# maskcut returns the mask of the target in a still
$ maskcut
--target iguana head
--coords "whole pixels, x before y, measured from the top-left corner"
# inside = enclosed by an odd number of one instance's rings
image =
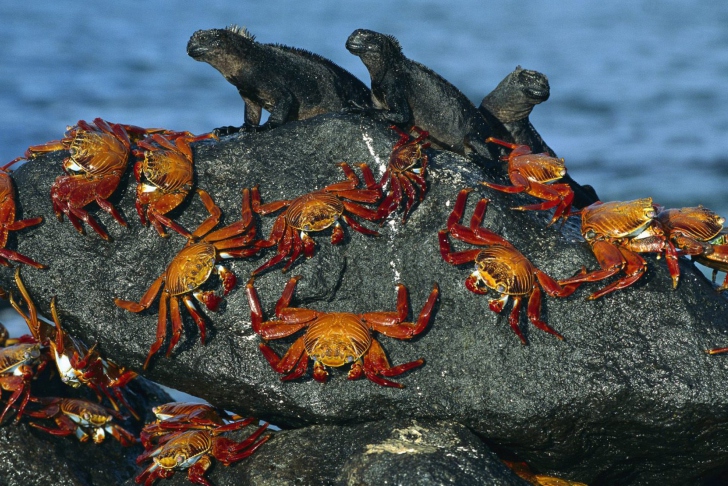
[[[243,68],[243,64],[247,54],[256,45],[254,36],[245,29],[233,25],[225,29],[219,29],[199,30],[192,35],[187,46],[187,54],[195,60],[209,63],[219,71],[227,78],[232,77]]]
[[[531,70],[527,70],[517,66],[515,70],[505,77],[494,90],[483,99],[481,105],[503,122],[514,122],[529,116],[534,106],[547,100],[550,94],[550,89],[548,78],[542,73]]]
[[[351,53],[360,57],[365,65],[369,66],[383,60],[390,60],[394,57],[398,57],[402,56],[401,47],[397,39],[391,36],[364,29],[358,29],[349,36],[346,43],[346,47]]]

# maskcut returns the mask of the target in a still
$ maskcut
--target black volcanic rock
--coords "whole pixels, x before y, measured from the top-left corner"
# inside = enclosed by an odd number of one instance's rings
[[[327,311],[365,312],[396,309],[395,283],[409,287],[412,313],[418,313],[436,281],[442,293],[429,329],[410,342],[379,337],[393,365],[424,357],[426,364],[395,379],[407,387],[400,390],[381,387],[366,380],[349,382],[345,370],[335,370],[323,386],[307,376],[293,382],[281,382],[258,350],[259,337],[253,333],[243,285],[251,271],[274,254],[273,249],[256,258],[231,262],[241,282],[218,313],[208,312],[208,344],[202,347],[194,322],[185,314],[183,338],[170,359],[156,356],[144,376],[240,413],[257,416],[286,428],[317,424],[348,424],[382,420],[436,419],[458,421],[491,443],[510,450],[541,472],[594,484],[692,484],[707,472],[728,469],[728,362],[725,357],[705,355],[704,349],[728,343],[728,303],[692,264],[682,260],[680,286],[674,291],[664,262],[648,255],[649,272],[634,286],[592,303],[584,300],[596,287],[586,286],[567,299],[544,298],[543,318],[567,339],[560,341],[526,323],[525,308],[520,322],[530,344],[523,347],[507,324],[507,314],[499,316],[488,310],[488,296],[476,296],[462,286],[471,266],[454,267],[441,261],[436,232],[443,227],[459,189],[475,186],[464,217],[469,218],[478,196],[492,199],[484,224],[509,240],[540,268],[557,279],[570,276],[582,267],[595,268],[596,261],[577,233],[575,217],[562,229],[546,226],[548,213],[510,211],[532,198],[502,194],[477,185],[482,176],[474,164],[450,152],[433,152],[429,173],[431,190],[403,227],[397,215],[383,227],[379,238],[362,235],[348,228],[344,244],[331,246],[327,234],[313,236],[318,245],[313,259],[298,261],[289,273],[302,275],[292,304]],[[125,229],[100,210],[92,209],[115,239],[107,243],[92,232],[80,236],[69,223],[54,220],[48,190],[60,171],[61,153],[36,158],[15,172],[23,218],[44,215],[45,224],[19,233],[9,246],[51,267],[45,271],[23,267],[23,279],[42,312],[48,315],[48,301],[56,294],[64,326],[118,362],[139,371],[156,332],[157,304],[138,315],[116,308],[113,297],[138,300],[185,243],[177,234],[162,240],[152,228],[142,228],[134,211],[134,179],[125,180],[114,200],[130,223]],[[240,135],[194,146],[198,182],[223,209],[226,224],[239,219],[241,188],[259,184],[264,202],[294,197],[344,178],[337,162],[366,162],[380,172],[398,136],[384,125],[354,115],[326,115],[261,133]],[[258,277],[255,283],[268,319],[289,276],[275,269]],[[191,230],[206,217],[198,199],[194,198],[173,216]],[[12,287],[12,269],[0,272],[3,288]],[[294,340],[290,338],[270,343],[281,354]],[[263,233],[267,235],[274,217],[262,218]],[[470,247],[454,241],[456,250]]]

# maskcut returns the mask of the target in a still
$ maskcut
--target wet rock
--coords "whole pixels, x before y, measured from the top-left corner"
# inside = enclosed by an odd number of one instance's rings
[[[498,193],[476,184],[483,177],[475,165],[451,152],[432,152],[429,193],[403,227],[397,217],[383,226],[379,239],[347,229],[344,243],[330,246],[328,234],[314,235],[318,247],[312,260],[300,259],[288,273],[301,275],[293,305],[328,311],[364,312],[396,309],[395,283],[409,287],[412,313],[418,313],[436,280],[442,293],[430,329],[410,342],[379,337],[393,365],[424,357],[426,364],[395,379],[407,387],[401,390],[380,387],[366,380],[346,381],[346,369],[334,369],[327,384],[316,383],[310,377],[283,383],[260,354],[242,284],[230,294],[219,313],[208,312],[208,344],[202,347],[194,322],[185,314],[183,339],[168,360],[160,352],[144,375],[155,381],[198,396],[239,413],[261,417],[284,427],[418,418],[456,420],[494,444],[508,448],[539,471],[592,484],[629,484],[692,483],[706,472],[728,468],[728,399],[723,386],[728,380],[728,361],[721,356],[706,356],[704,349],[728,343],[727,302],[692,264],[682,260],[680,286],[674,291],[664,262],[648,256],[649,272],[634,286],[592,303],[584,300],[596,287],[587,285],[568,299],[544,298],[543,318],[567,339],[562,342],[528,324],[524,312],[520,324],[530,344],[523,347],[507,324],[507,312],[500,316],[488,310],[488,296],[476,296],[462,286],[471,266],[454,267],[441,261],[436,231],[443,228],[457,193],[462,187],[474,187],[464,218],[469,218],[478,196],[492,199],[484,224],[508,239],[539,267],[557,279],[570,276],[583,266],[594,268],[597,262],[579,236],[575,217],[563,228],[546,226],[549,214],[509,210],[533,199]],[[152,228],[141,227],[134,209],[134,183],[126,179],[113,199],[130,223],[126,229],[97,209],[91,209],[115,240],[106,243],[91,231],[84,237],[54,218],[48,194],[64,154],[57,153],[30,161],[15,173],[23,218],[43,215],[47,220],[40,227],[23,231],[8,245],[51,267],[45,271],[23,268],[23,278],[40,309],[48,315],[48,303],[54,294],[65,326],[124,366],[140,369],[156,333],[157,305],[137,315],[115,307],[113,297],[138,300],[185,243],[178,235],[162,240]],[[344,178],[337,162],[367,162],[380,174],[397,136],[385,126],[357,116],[327,115],[262,133],[241,135],[195,145],[198,182],[223,209],[226,223],[239,219],[241,188],[259,184],[263,202],[291,198]],[[255,281],[266,317],[270,318],[289,275],[274,269]],[[194,229],[206,216],[197,198],[172,214],[187,228]],[[231,266],[243,284],[251,271],[275,254],[272,249],[256,258],[234,261]],[[270,342],[277,352],[283,354],[294,338]],[[11,287],[12,269],[1,272],[2,287]],[[268,235],[274,217],[263,217],[262,233]],[[469,246],[454,241],[456,251]]]
[[[442,484],[515,486],[528,484],[513,473],[486,447],[480,439],[461,424],[445,421],[390,420],[347,426],[313,426],[279,432],[253,455],[230,467],[217,464],[209,470],[208,479],[217,486],[232,486],[242,484],[256,486],[315,485],[438,485]],[[188,484],[185,473],[177,473],[167,484],[172,486]],[[244,434],[238,434],[237,440],[244,438]]]
[[[65,485],[73,486],[108,485],[121,484],[137,473],[135,459],[143,450],[142,446],[124,447],[108,435],[102,444],[81,443],[74,437],[56,437],[32,427],[24,419],[18,424],[8,424],[0,427],[0,484],[4,486]],[[138,378],[130,383],[130,388],[135,392],[131,399],[138,410],[146,410],[146,420],[151,420],[151,406],[172,400],[169,396],[157,386],[143,379]],[[141,423],[130,419],[119,425],[136,434],[141,430]],[[64,391],[53,386],[53,397]],[[36,382],[34,393],[41,395]],[[52,421],[44,424],[53,428]],[[64,384],[59,386],[71,390]]]

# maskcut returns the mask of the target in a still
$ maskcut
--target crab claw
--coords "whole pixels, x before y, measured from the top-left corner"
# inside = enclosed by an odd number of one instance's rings
[[[317,381],[323,383],[327,381],[329,373],[325,368],[323,364],[322,365],[319,361],[315,361],[313,369],[313,378]]]
[[[337,244],[341,242],[342,241],[344,237],[344,233],[343,229],[338,221],[337,221],[334,225],[332,229],[331,242],[331,244]]]
[[[497,299],[493,299],[489,301],[489,306],[490,310],[497,313],[501,313],[504,307],[508,300],[509,296],[504,294],[501,298]]]
[[[218,310],[220,304],[224,299],[212,291],[198,291],[193,294],[196,299],[201,302],[210,310],[214,312]]]
[[[224,295],[228,295],[231,290],[236,286],[237,282],[237,278],[235,274],[231,271],[222,265],[218,265],[217,268],[218,274],[222,280],[222,283],[224,291]]]
[[[483,285],[481,280],[477,271],[471,274],[465,281],[465,285],[467,289],[476,294],[483,295],[487,294],[488,289]]]

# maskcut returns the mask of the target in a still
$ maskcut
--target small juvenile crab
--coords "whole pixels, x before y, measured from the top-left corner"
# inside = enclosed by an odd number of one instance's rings
[[[561,335],[540,318],[541,312],[542,288],[551,297],[566,297],[572,294],[579,285],[562,286],[549,276],[537,268],[509,242],[499,235],[481,226],[489,200],[481,199],[474,210],[469,227],[460,224],[468,196],[472,189],[468,188],[460,191],[447,222],[447,230],[439,231],[439,240],[441,256],[448,264],[459,265],[475,261],[475,270],[465,281],[466,288],[475,294],[486,294],[489,289],[495,290],[502,297],[489,301],[489,307],[493,312],[500,313],[509,299],[513,296],[513,306],[509,319],[509,325],[524,345],[527,342],[519,327],[519,321],[522,299],[528,300],[527,314],[531,323],[539,329],[562,339]],[[448,238],[448,233],[456,239],[486,248],[452,252]]]
[[[123,393],[127,384],[137,376],[135,372],[128,370],[101,356],[94,346],[90,348],[84,343],[63,330],[57,310],[55,296],[50,305],[54,326],[43,320],[39,319],[36,307],[20,277],[20,270],[16,268],[15,281],[27,307],[27,314],[11,294],[9,298],[11,305],[25,321],[30,331],[33,342],[50,349],[50,357],[55,363],[62,382],[74,388],[85,385],[95,392],[101,401],[101,394],[107,397],[115,410],[119,410],[116,399],[129,410],[135,418],[139,419],[138,415],[128,402]]]
[[[241,443],[218,435],[222,432],[214,429],[188,430],[171,435],[164,443],[153,449],[146,451],[136,459],[139,464],[152,457],[152,464],[134,479],[136,483],[151,486],[157,479],[162,478],[168,479],[174,475],[175,471],[187,469],[188,479],[193,483],[208,486],[213,486],[204,476],[206,472],[212,464],[212,456],[226,466],[250,456],[269,439],[269,435],[259,438],[266,429],[268,424],[264,424]]]
[[[381,187],[389,180],[389,192],[377,209],[379,219],[384,220],[398,208],[404,197],[406,201],[402,221],[404,223],[414,203],[418,200],[422,202],[427,192],[426,171],[429,158],[424,150],[430,146],[430,142],[422,143],[430,134],[415,126],[410,130],[416,133],[418,137],[414,138],[394,125],[389,127],[399,134],[400,138],[393,148],[386,171],[380,181]]]
[[[252,189],[252,203],[254,212],[265,215],[287,208],[276,219],[268,239],[260,244],[266,247],[277,245],[277,254],[268,261],[252,272],[254,276],[290,257],[282,271],[287,271],[300,255],[302,251],[307,258],[312,258],[315,248],[315,242],[307,233],[319,231],[332,227],[331,244],[338,244],[344,239],[344,233],[338,219],[343,219],[351,228],[365,235],[379,236],[378,232],[368,229],[357,222],[350,214],[375,222],[379,217],[377,211],[365,207],[357,203],[375,203],[381,198],[381,189],[376,183],[368,164],[359,164],[367,189],[355,189],[359,184],[359,179],[347,163],[340,164],[348,180],[329,185],[317,191],[308,193],[291,200],[283,200],[262,204],[257,186]]]
[[[664,253],[673,282],[673,287],[677,286],[679,272],[677,251],[661,227],[656,221],[657,209],[650,197],[629,201],[597,202],[581,210],[582,221],[581,230],[583,236],[589,244],[601,268],[591,272],[585,273],[560,281],[560,285],[568,285],[599,281],[624,271],[625,276],[590,295],[588,300],[594,300],[616,290],[626,288],[639,280],[646,271],[647,263],[638,253]]]
[[[725,219],[711,210],[702,206],[694,207],[664,209],[658,212],[656,219],[659,224],[681,255],[688,255],[693,257],[696,261],[713,269],[713,282],[719,270],[724,271],[728,270],[728,235],[723,226]],[[722,291],[728,289],[728,273],[723,283],[718,290]],[[679,268],[676,268],[676,272],[679,276]]]
[[[182,333],[182,317],[180,311],[180,298],[199,328],[201,343],[205,343],[206,327],[204,318],[197,309],[192,298],[193,296],[210,310],[216,311],[223,298],[215,292],[198,289],[209,280],[213,273],[218,274],[222,283],[223,295],[227,295],[236,285],[237,279],[234,273],[218,263],[222,259],[251,257],[261,249],[255,240],[256,232],[250,205],[250,192],[247,188],[242,191],[242,219],[218,230],[211,231],[218,222],[221,213],[210,197],[202,199],[211,216],[197,228],[185,247],[172,259],[164,273],[154,281],[138,303],[117,298],[113,300],[117,306],[128,311],[137,313],[149,308],[161,290],[156,340],[152,345],[144,365],[146,370],[152,356],[159,350],[165,339],[169,304],[173,332],[166,355],[170,356]]]
[[[31,386],[31,381],[42,369],[47,363],[43,360],[40,343],[19,343],[13,345],[0,348],[0,389],[7,391],[12,393],[5,408],[0,416],[0,424],[2,423],[7,413],[18,401],[16,421],[18,422],[30,398]]]
[[[424,363],[422,359],[391,367],[381,346],[372,336],[372,330],[396,339],[410,339],[424,331],[430,320],[432,311],[439,294],[439,286],[435,285],[419,315],[417,322],[404,322],[409,312],[407,288],[402,285],[397,286],[398,295],[396,312],[372,312],[361,314],[338,312],[322,312],[310,309],[289,307],[299,276],[289,280],[276,306],[276,320],[264,321],[262,310],[252,279],[248,282],[246,290],[251,312],[252,329],[266,340],[287,337],[306,327],[306,333],[296,340],[281,359],[267,344],[260,343],[261,351],[275,371],[285,375],[280,379],[287,381],[301,377],[307,370],[309,357],[314,360],[313,377],[316,381],[325,382],[328,376],[327,366],[335,367],[352,364],[347,379],[354,380],[365,376],[371,381],[383,386],[402,388],[402,384],[390,381],[384,378],[399,375]]]
[[[96,445],[104,441],[106,432],[111,435],[124,446],[134,445],[137,441],[134,435],[130,432],[113,422],[114,419],[123,420],[122,416],[118,412],[86,400],[71,398],[42,398],[32,400],[42,404],[43,408],[39,410],[25,410],[24,414],[35,418],[50,419],[54,420],[58,428],[50,428],[31,421],[30,425],[53,435],[60,436],[74,435],[82,442],[86,442],[90,437]]]
[[[8,260],[20,262],[38,268],[46,268],[45,266],[18,252],[5,248],[8,240],[9,232],[20,230],[40,224],[44,218],[39,217],[21,220],[15,220],[16,212],[15,185],[8,169],[22,158],[17,158],[0,168],[0,264],[7,266],[11,265]]]
[[[107,212],[122,226],[127,226],[126,222],[118,211],[108,200],[118,186],[127,167],[132,141],[142,137],[149,133],[163,131],[159,129],[145,129],[140,127],[110,123],[97,117],[91,124],[81,119],[76,126],[69,127],[63,139],[31,147],[26,150],[25,158],[31,158],[40,153],[62,150],[70,150],[70,156],[62,163],[67,175],[58,177],[51,187],[51,197],[54,211],[60,222],[66,215],[76,230],[83,234],[82,221],[88,223],[104,240],[109,240],[110,236],[84,208],[95,201],[101,209]]]
[[[574,192],[567,183],[548,184],[561,178],[567,173],[563,160],[545,153],[533,154],[529,146],[525,145],[514,144],[490,137],[485,142],[494,143],[512,149],[511,153],[503,158],[508,161],[508,174],[513,186],[507,186],[486,182],[480,182],[489,188],[508,193],[524,193],[545,200],[545,202],[512,208],[516,210],[543,210],[557,207],[549,225],[561,218],[568,218],[574,196]]]
[[[154,407],[152,410],[157,418],[156,422],[148,423],[141,432],[140,439],[146,449],[163,441],[165,436],[181,431],[196,429],[214,429],[220,432],[237,430],[252,423],[256,419],[250,418],[244,418],[236,414],[232,414],[206,403],[180,402],[171,402]]]
[[[162,238],[168,236],[164,229],[165,226],[186,237],[190,237],[190,233],[165,215],[181,204],[193,187],[194,179],[193,156],[190,143],[217,137],[211,133],[195,136],[188,132],[169,132],[164,134],[156,133],[145,139],[138,142],[133,154],[142,159],[134,164],[134,174],[138,183],[137,188],[136,209],[143,225],[151,223]],[[198,193],[205,192],[198,188]]]

